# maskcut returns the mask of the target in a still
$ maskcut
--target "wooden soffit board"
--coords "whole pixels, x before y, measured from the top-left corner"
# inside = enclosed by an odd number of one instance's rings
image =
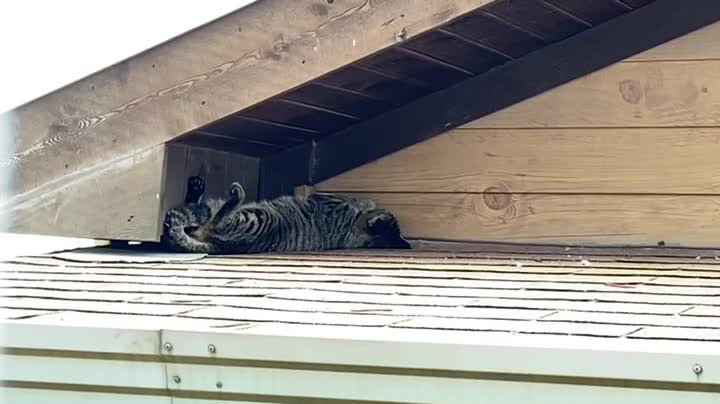
[[[492,0],[397,0],[391,1],[359,0],[289,1],[281,0],[262,0],[22,106],[8,114],[15,137],[15,153],[0,164],[5,175],[12,172],[14,194],[26,193],[75,172],[155,146],[255,104],[394,44],[398,41],[412,37],[495,1]]]

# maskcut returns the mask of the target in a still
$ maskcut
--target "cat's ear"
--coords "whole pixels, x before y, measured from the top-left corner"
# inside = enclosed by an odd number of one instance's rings
[[[241,184],[237,182],[233,182],[230,187],[229,194],[232,201],[238,203],[243,203],[245,199],[246,195],[244,189]]]

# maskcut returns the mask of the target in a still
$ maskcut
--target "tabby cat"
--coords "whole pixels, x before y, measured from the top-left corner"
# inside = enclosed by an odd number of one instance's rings
[[[374,202],[318,193],[306,198],[288,196],[257,202],[244,203],[245,193],[241,185],[237,183],[231,184],[228,198],[214,199],[203,199],[204,181],[198,177],[191,177],[188,182],[188,190],[184,206],[168,211],[165,220],[161,242],[171,250],[183,252],[222,253],[246,253],[279,252],[366,248],[384,248],[407,249],[412,248],[402,236],[397,220],[390,212],[376,208]]]

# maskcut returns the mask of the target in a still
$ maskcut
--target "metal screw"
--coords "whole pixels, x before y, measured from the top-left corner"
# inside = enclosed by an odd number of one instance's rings
[[[703,367],[699,364],[694,364],[692,368],[693,372],[697,375],[700,375],[703,371]]]
[[[222,388],[223,384],[221,381],[217,381],[219,382],[216,382],[216,387],[218,388]]]
[[[173,380],[174,382],[179,384],[181,381],[181,380],[180,376],[175,375],[174,377],[173,375]]]
[[[172,351],[173,347],[173,346],[170,342],[166,342],[163,346],[164,349],[169,352]]]
[[[214,354],[216,353],[216,348],[213,344],[209,344],[211,345],[208,345],[208,349],[209,353]]]

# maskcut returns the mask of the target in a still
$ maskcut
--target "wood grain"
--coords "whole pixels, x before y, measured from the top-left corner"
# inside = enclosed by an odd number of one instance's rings
[[[720,128],[659,129],[486,129],[456,130],[410,147],[320,183],[316,186],[319,191],[422,192],[610,193],[705,194],[717,194],[720,190]]]
[[[720,123],[720,60],[638,63],[619,63],[593,73],[497,112],[464,125],[465,128],[523,128],[556,127],[639,127],[716,126]]]
[[[649,62],[653,61],[682,60],[705,60],[720,59],[720,42],[716,39],[720,37],[720,22],[717,22],[680,37],[676,39],[631,57],[626,60],[631,61],[644,61]]]
[[[380,206],[395,211],[406,236],[424,238],[561,244],[654,245],[661,241],[668,245],[695,246],[717,246],[720,242],[720,207],[716,196],[627,195],[573,195],[539,194],[441,194],[365,193],[350,195],[373,198]]]
[[[26,198],[18,197],[8,200],[7,204],[1,207],[12,219],[10,232],[103,239],[134,240],[156,240],[159,230],[158,214],[160,203],[161,184],[165,153],[163,146],[158,146],[125,159],[105,165],[81,176],[75,175],[65,177],[61,182],[40,189],[42,197],[36,198]]]
[[[431,0],[419,4],[410,0],[393,1],[341,0],[331,2],[289,2],[282,0],[263,0],[252,4],[213,22],[58,90],[13,111],[17,143],[15,155],[0,164],[4,170],[14,169],[14,194],[23,193],[71,173],[160,144],[271,97],[354,61],[395,44],[398,30],[403,29],[407,37],[411,37],[492,2],[492,0]]]

